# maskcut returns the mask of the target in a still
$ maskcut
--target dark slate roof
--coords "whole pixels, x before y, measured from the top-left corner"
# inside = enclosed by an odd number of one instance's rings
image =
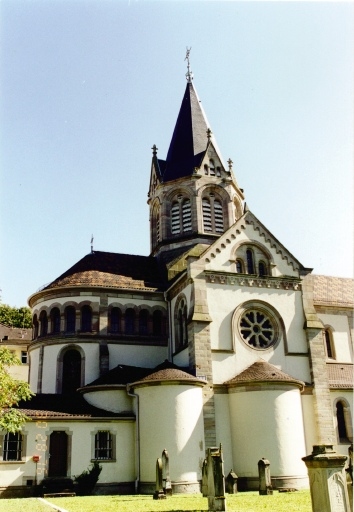
[[[294,383],[303,388],[304,383],[297,379],[288,375],[269,363],[263,360],[259,360],[248,367],[239,374],[224,383],[228,385],[239,385],[261,383],[278,382]]]
[[[164,289],[165,281],[163,268],[154,257],[123,254],[96,251],[85,256],[68,270],[43,289],[45,290],[59,287],[68,286],[112,287],[123,289],[130,289],[146,291],[156,291]]]
[[[206,130],[210,127],[207,120],[194,87],[192,83],[188,82],[186,88],[173,134],[165,163],[165,170],[163,176],[164,182],[173,180],[193,174],[195,167],[199,167],[207,147],[208,139]],[[160,168],[162,171],[164,161],[160,161]]]
[[[187,373],[185,368],[181,368],[166,360],[154,368],[148,368],[125,365],[119,365],[86,386],[85,387],[108,385],[112,385],[127,384],[145,379],[159,371],[168,370],[175,370],[184,373],[191,378],[196,378],[188,373]]]
[[[68,395],[60,394],[36,394],[31,400],[19,402],[18,407],[22,412],[32,419],[39,418],[53,418],[76,419],[82,418],[111,417],[122,417],[131,416],[131,414],[125,413],[115,413],[97,408],[89,404],[80,393],[75,392]]]
[[[353,373],[353,365],[351,364],[331,363],[327,363],[326,365],[328,373],[329,384],[330,388],[348,389],[352,389],[353,387],[354,374]]]

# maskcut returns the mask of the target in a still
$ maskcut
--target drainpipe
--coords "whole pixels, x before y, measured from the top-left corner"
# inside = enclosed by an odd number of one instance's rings
[[[140,477],[140,431],[139,408],[139,395],[130,390],[131,389],[129,384],[127,384],[127,394],[132,397],[137,399],[136,400],[136,455],[136,470],[135,489],[135,493],[138,494]]]
[[[164,298],[167,304],[168,314],[168,360],[173,363],[172,340],[172,323],[171,304],[167,297],[167,292],[164,292]]]

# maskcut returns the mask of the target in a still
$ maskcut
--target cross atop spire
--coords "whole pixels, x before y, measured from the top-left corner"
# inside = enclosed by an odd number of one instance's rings
[[[191,70],[190,69],[190,62],[189,57],[191,49],[191,46],[190,48],[186,47],[186,56],[184,60],[187,60],[187,69],[186,78],[188,83],[191,83],[193,79],[193,74]]]

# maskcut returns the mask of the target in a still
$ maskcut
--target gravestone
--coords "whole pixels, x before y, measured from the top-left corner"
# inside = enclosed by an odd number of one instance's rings
[[[332,445],[314,445],[312,454],[302,458],[307,466],[310,484],[312,507],[312,512],[350,512],[350,507],[347,488],[346,476],[344,468],[347,458],[346,456],[337,454],[334,450]]]
[[[271,483],[270,468],[270,464],[269,460],[263,458],[258,462],[259,484],[259,494],[262,495],[272,495],[273,491]]]
[[[208,473],[207,471],[208,463],[207,459],[204,459],[202,467],[202,493],[203,497],[207,497],[208,495]]]
[[[169,471],[169,458],[168,453],[166,449],[164,449],[162,453],[162,474],[163,490],[165,495],[168,496],[172,496],[172,488]]]
[[[226,511],[225,484],[222,449],[221,444],[219,448],[213,447],[207,449],[207,468],[208,490],[208,508],[209,512]]]
[[[237,486],[237,482],[238,478],[235,472],[231,469],[225,480],[225,488],[227,493],[232,494],[236,494],[238,491]]]
[[[157,500],[162,499],[166,499],[166,496],[163,490],[162,473],[162,462],[161,458],[158,458],[156,462],[156,489],[153,495],[153,499]]]

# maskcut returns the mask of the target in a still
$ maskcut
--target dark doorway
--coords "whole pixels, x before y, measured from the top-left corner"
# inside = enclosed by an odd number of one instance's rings
[[[49,450],[49,459],[48,476],[51,477],[67,476],[68,437],[66,433],[62,431],[55,431],[50,435]]]
[[[71,393],[81,386],[81,356],[79,352],[75,349],[71,349],[66,351],[63,358],[63,367],[62,390],[63,394]]]

